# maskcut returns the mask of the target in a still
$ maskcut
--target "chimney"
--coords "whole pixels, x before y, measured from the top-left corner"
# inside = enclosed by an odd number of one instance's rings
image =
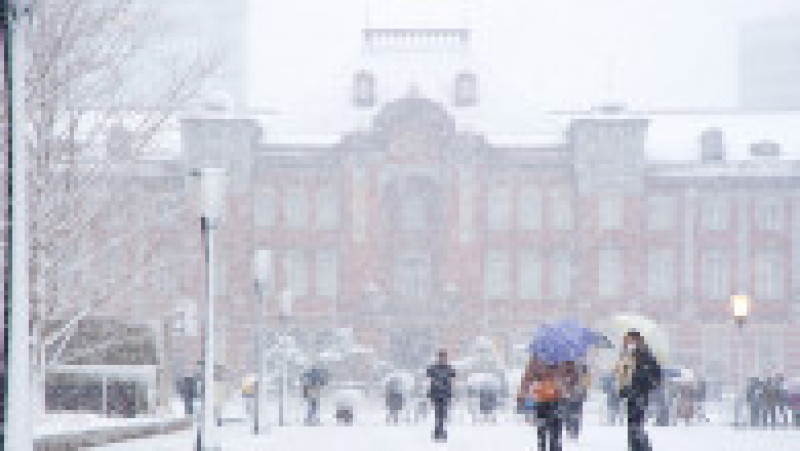
[[[753,143],[750,146],[750,154],[752,158],[761,159],[779,159],[781,156],[780,144],[773,141],[764,140]]]
[[[724,133],[721,129],[715,128],[711,128],[702,132],[699,139],[700,147],[700,157],[702,162],[707,162],[724,161],[726,158],[726,149]]]

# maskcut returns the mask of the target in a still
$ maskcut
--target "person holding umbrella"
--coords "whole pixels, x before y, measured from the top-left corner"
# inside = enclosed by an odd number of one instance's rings
[[[628,435],[629,451],[648,451],[652,449],[644,427],[650,393],[661,385],[662,377],[661,367],[655,357],[646,344],[640,332],[636,330],[629,330],[625,335],[623,341],[624,350],[620,359],[620,379],[623,383],[620,394],[626,401],[628,420]]]
[[[518,402],[531,407],[534,411],[537,427],[538,451],[547,451],[549,446],[549,451],[562,451],[562,418],[560,410],[563,391],[562,371],[557,363],[546,364],[533,357],[525,369],[518,395]]]

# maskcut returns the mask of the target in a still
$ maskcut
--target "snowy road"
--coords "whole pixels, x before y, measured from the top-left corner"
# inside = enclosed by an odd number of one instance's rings
[[[280,429],[272,427],[266,435],[255,438],[244,425],[230,425],[218,429],[222,450],[246,450],[317,451],[333,450],[360,451],[423,451],[427,450],[482,451],[522,451],[535,450],[535,433],[530,427],[518,425],[482,426],[455,426],[451,432],[450,442],[446,444],[433,444],[429,439],[429,428],[421,426],[361,426],[349,427],[324,426],[312,428],[290,427]],[[734,430],[728,427],[701,427],[649,428],[653,448],[658,451],[795,451],[800,449],[800,431]],[[626,451],[625,429],[621,427],[590,426],[577,444],[566,440],[564,450]],[[110,446],[100,449],[120,451],[133,451],[192,450],[192,432]]]

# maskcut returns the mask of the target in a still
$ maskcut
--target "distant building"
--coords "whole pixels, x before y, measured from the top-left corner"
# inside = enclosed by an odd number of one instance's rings
[[[761,109],[800,110],[800,60],[797,56],[800,52],[800,16],[751,22],[743,26],[740,32],[739,45],[739,68],[740,100],[743,107],[753,109]]]
[[[672,364],[693,366],[711,378],[731,383],[738,374],[734,365],[739,339],[731,317],[729,296],[748,293],[755,302],[745,334],[745,368],[756,374],[784,368],[788,374],[800,372],[800,228],[800,161],[789,158],[800,148],[796,135],[800,114],[644,116],[615,106],[552,119],[560,128],[553,134],[497,136],[481,129],[470,105],[479,103],[480,70],[468,64],[470,29],[370,27],[363,30],[363,57],[348,78],[353,91],[344,91],[341,115],[326,118],[351,125],[344,132],[320,137],[313,128],[295,136],[271,134],[269,123],[217,106],[182,119],[180,159],[143,162],[127,173],[133,186],[142,183],[160,221],[149,223],[172,258],[154,271],[164,275],[122,311],[133,318],[170,315],[183,325],[175,343],[184,373],[190,370],[200,348],[198,329],[203,305],[203,267],[196,211],[187,207],[196,193],[185,177],[188,169],[208,164],[227,168],[230,175],[229,213],[220,232],[218,260],[218,355],[233,372],[253,371],[253,330],[258,320],[253,282],[253,261],[256,250],[271,249],[274,261],[266,307],[270,331],[277,331],[277,294],[288,289],[296,300],[288,328],[307,350],[335,327],[353,327],[359,341],[375,347],[377,358],[410,367],[426,362],[437,345],[461,352],[479,335],[489,336],[507,358],[541,321],[572,316],[588,323],[625,311],[647,315],[664,325],[670,336]]]
[[[637,312],[658,320],[670,333],[674,363],[698,367],[714,379],[731,380],[736,333],[729,308],[731,294],[745,293],[753,296],[755,307],[747,331],[748,367],[763,373],[778,368],[800,372],[800,356],[793,351],[800,343],[800,232],[800,162],[783,159],[778,144],[754,138],[748,159],[729,160],[722,128],[697,133],[693,161],[657,161],[644,154],[651,118],[620,110],[591,112],[568,119],[564,134],[538,143],[499,141],[478,132],[465,132],[443,104],[414,95],[395,99],[374,112],[370,128],[349,133],[328,144],[316,142],[272,142],[251,118],[187,118],[183,124],[184,162],[215,161],[230,168],[233,185],[231,215],[222,231],[226,237],[223,304],[231,362],[249,363],[247,351],[253,319],[252,260],[256,249],[271,249],[275,259],[271,287],[291,290],[295,298],[294,326],[310,336],[333,327],[353,327],[359,338],[377,347],[379,356],[406,365],[420,364],[440,344],[459,350],[478,335],[492,336],[505,352],[526,338],[537,322],[563,317],[576,317],[590,323],[620,312]],[[275,318],[277,302],[269,301],[270,318]]]

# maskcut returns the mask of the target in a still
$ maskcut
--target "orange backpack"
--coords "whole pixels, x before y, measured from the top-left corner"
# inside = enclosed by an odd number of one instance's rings
[[[535,400],[539,402],[549,402],[558,400],[559,396],[559,389],[556,381],[552,378],[546,378],[542,380],[534,383],[531,388],[532,394]]]

